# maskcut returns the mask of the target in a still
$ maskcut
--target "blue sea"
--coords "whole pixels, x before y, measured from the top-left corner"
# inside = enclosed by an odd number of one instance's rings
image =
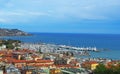
[[[47,43],[51,44],[66,45],[78,47],[96,47],[96,48],[101,50],[102,49],[106,49],[106,51],[98,52],[93,52],[91,53],[91,57],[96,57],[107,58],[116,59],[120,60],[120,34],[85,34],[81,33],[83,34],[71,33],[31,33],[34,35],[30,36],[16,36],[6,37],[2,37],[0,38],[7,39],[11,39],[20,40],[24,42],[31,43]]]

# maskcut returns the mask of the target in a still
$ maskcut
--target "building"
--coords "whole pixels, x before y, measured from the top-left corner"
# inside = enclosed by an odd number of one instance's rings
[[[83,62],[81,65],[82,67],[88,69],[92,70],[96,69],[96,68],[99,64],[95,61],[85,61],[87,62]]]
[[[0,45],[0,50],[5,49],[6,49],[6,45],[2,45],[1,47]]]
[[[11,65],[7,68],[6,69],[6,74],[21,74],[20,70],[13,65]]]
[[[50,73],[48,74],[62,74],[60,69],[50,69]]]

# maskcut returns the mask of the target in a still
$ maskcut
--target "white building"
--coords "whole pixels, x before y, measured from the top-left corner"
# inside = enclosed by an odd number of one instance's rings
[[[6,49],[6,45],[2,45],[1,47],[0,45],[0,50],[5,49]]]

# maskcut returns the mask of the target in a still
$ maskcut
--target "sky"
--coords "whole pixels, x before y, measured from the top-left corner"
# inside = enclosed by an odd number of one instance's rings
[[[15,28],[20,29],[27,32],[44,32],[63,33],[105,33],[116,34],[120,34],[120,0],[0,0],[0,27],[3,28]]]

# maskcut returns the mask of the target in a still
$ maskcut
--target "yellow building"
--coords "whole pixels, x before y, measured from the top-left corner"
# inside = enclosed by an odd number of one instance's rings
[[[61,72],[61,70],[59,69],[51,69],[50,72],[50,74],[60,74]]]
[[[91,70],[95,70],[96,68],[99,64],[98,63],[94,63],[92,64],[91,65]]]
[[[81,67],[82,66],[84,68],[91,69],[92,70],[96,69],[96,68],[99,64],[95,61],[90,61],[82,63]]]

